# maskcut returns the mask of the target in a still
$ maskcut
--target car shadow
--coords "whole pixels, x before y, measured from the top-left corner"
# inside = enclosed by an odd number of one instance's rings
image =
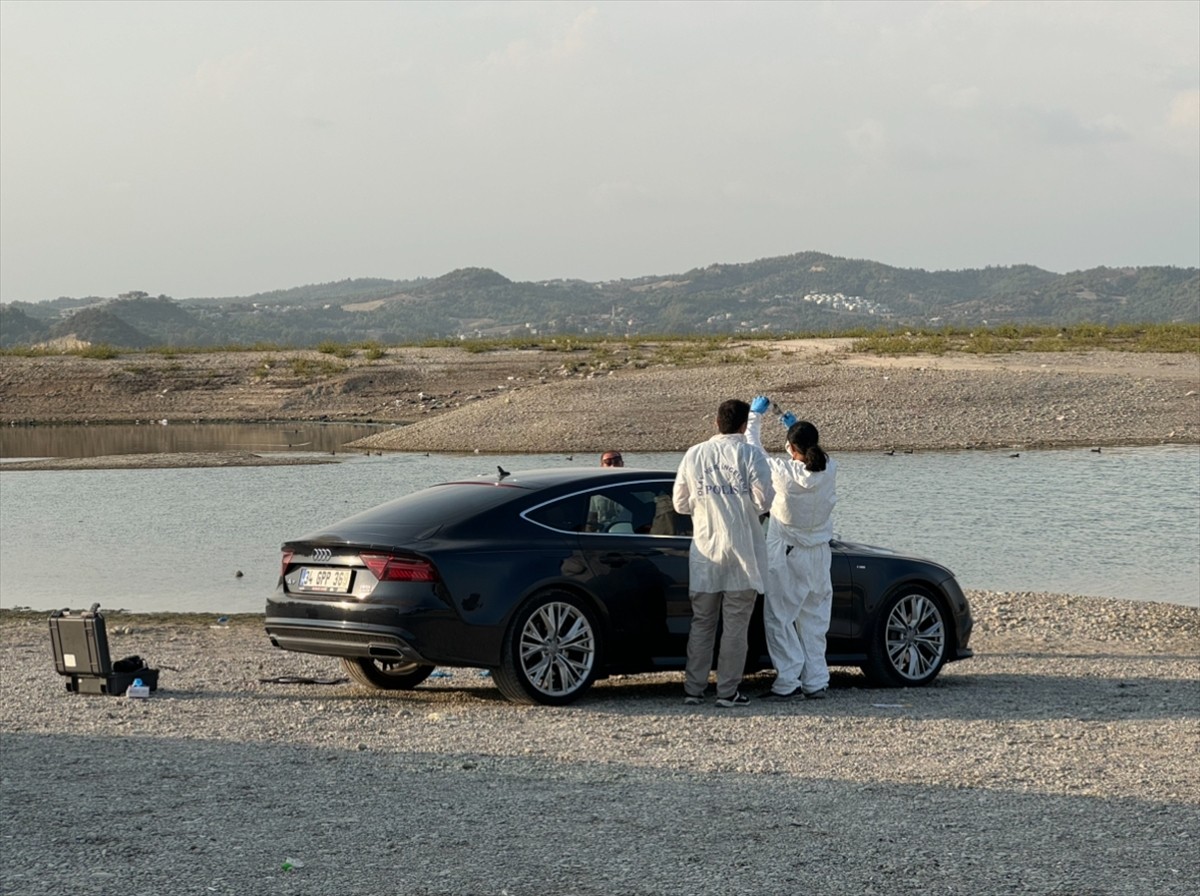
[[[600,680],[576,702],[563,707],[520,706],[510,703],[487,677],[472,669],[451,669],[407,692],[375,690],[348,682],[259,681],[252,693],[232,691],[216,692],[163,691],[178,700],[209,699],[215,696],[250,696],[255,700],[380,701],[439,711],[466,703],[502,709],[611,714],[629,717],[710,712],[722,717],[804,715],[875,718],[884,713],[908,718],[1001,721],[1064,719],[1107,721],[1155,718],[1200,719],[1200,707],[1194,699],[1195,680],[1142,677],[1067,676],[1056,674],[1022,674],[967,671],[952,666],[928,686],[909,688],[871,688],[862,672],[834,668],[826,699],[763,699],[773,680],[773,672],[754,673],[743,680],[742,691],[753,701],[747,706],[730,709],[716,707],[712,692],[699,707],[682,705],[682,673],[620,675]]]
[[[711,693],[701,706],[683,706],[682,679],[641,681],[635,675],[600,682],[576,704],[591,711],[657,714],[668,708],[682,713],[711,711],[723,715],[751,714],[765,716],[796,714],[848,717],[861,716],[878,717],[882,711],[911,718],[992,721],[1015,721],[1071,718],[1101,721],[1140,719],[1200,719],[1200,706],[1195,699],[1195,680],[1142,677],[1085,677],[1033,674],[946,672],[928,686],[908,688],[872,688],[863,674],[834,669],[831,674],[828,696],[821,700],[794,698],[785,700],[763,699],[773,680],[771,672],[746,677],[741,690],[753,700],[748,706],[731,709],[717,708]]]

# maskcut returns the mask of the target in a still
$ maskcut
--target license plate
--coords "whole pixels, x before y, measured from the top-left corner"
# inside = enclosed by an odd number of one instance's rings
[[[350,586],[351,570],[344,568],[319,568],[301,567],[299,581],[301,589],[312,591],[335,592],[347,592]]]

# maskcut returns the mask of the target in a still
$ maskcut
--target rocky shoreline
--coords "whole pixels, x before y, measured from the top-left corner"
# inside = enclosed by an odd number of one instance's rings
[[[680,451],[711,434],[714,409],[723,398],[769,394],[778,404],[817,424],[830,450],[1018,449],[1200,443],[1200,356],[1109,351],[889,357],[851,352],[849,339],[740,343],[718,352],[666,355],[652,346],[602,356],[545,350],[480,352],[449,348],[396,348],[380,359],[331,359],[316,352],[159,355],[100,360],[72,356],[0,357],[0,422],[10,426],[162,420],[178,422],[332,421],[381,423],[391,427],[346,447],[360,450],[519,452]]]

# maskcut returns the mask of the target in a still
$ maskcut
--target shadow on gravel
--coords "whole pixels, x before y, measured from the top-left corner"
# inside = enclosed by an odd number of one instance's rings
[[[6,807],[20,807],[19,822],[5,823],[0,891],[23,896],[182,893],[271,896],[534,894],[541,896],[646,896],[825,893],[942,894],[1079,894],[1181,896],[1192,892],[1200,867],[1192,838],[1196,808],[1187,802],[1038,792],[1036,788],[844,780],[745,770],[696,771],[674,761],[668,766],[407,748],[402,738],[367,750],[288,743],[286,732],[268,744],[150,737],[6,734],[0,796]]]
[[[864,715],[874,717],[889,713],[909,718],[996,721],[1041,720],[1059,718],[1111,721],[1134,719],[1200,719],[1200,706],[1195,699],[1196,680],[1167,680],[1152,678],[1080,678],[1051,675],[968,674],[940,677],[931,685],[920,688],[867,688],[863,677],[832,672],[829,695],[825,700],[792,699],[784,701],[753,699],[770,688],[771,677],[748,678],[742,690],[754,700],[749,706],[733,710],[718,709],[711,699],[698,708],[681,706],[681,684],[674,682],[641,683],[632,678],[598,684],[578,705],[592,711],[614,711],[622,715],[662,713],[664,705],[684,712],[709,711],[723,715],[779,715],[788,713],[845,717]]]
[[[682,677],[672,674],[618,676],[598,682],[583,698],[566,707],[540,707],[541,711],[609,713],[624,717],[711,712],[726,717],[801,715],[850,718],[892,716],[920,719],[1008,721],[1067,719],[1110,721],[1137,719],[1200,719],[1200,708],[1195,699],[1196,679],[1120,678],[956,672],[940,676],[932,685],[919,688],[868,688],[862,674],[834,669],[831,673],[830,692],[825,700],[797,698],[780,701],[762,698],[773,682],[771,672],[747,676],[741,690],[752,699],[751,705],[730,710],[716,707],[711,695],[700,707],[682,706]],[[349,684],[257,684],[247,690],[159,691],[163,695],[184,702],[234,698],[265,702],[372,703],[404,704],[416,709],[438,710],[468,701],[504,712],[524,709],[507,701],[493,685],[474,670],[446,670],[446,676],[408,691],[380,691]]]
[[[1155,653],[1133,654],[1124,652],[1114,653],[1093,652],[1081,653],[1056,652],[1051,656],[1055,660],[1097,661],[1111,660],[1125,662],[1184,662],[1197,663],[1200,658],[1200,654],[1192,653],[1177,654],[1173,653]],[[1048,657],[1044,652],[1024,651],[997,652],[989,651],[986,655],[990,658],[1040,659]]]

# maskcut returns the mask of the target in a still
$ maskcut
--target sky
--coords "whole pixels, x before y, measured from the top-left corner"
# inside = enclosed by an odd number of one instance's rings
[[[55,2],[0,0],[0,302],[145,292],[179,298],[234,296],[360,277],[408,279],[485,266],[517,281],[630,278],[811,251],[933,271],[1027,264],[1062,273],[1100,266],[1200,266],[1200,2],[1107,2],[492,2]]]

